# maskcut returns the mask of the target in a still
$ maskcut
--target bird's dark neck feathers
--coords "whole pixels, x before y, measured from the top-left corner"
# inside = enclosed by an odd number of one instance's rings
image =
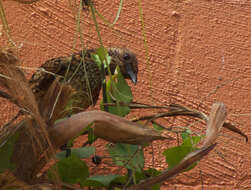
[[[118,64],[119,63],[115,63],[120,60],[119,57],[120,52],[118,48],[109,48],[108,51],[109,56],[111,56],[112,60],[111,58],[111,62],[109,66],[110,68],[111,73],[114,74],[116,67]],[[108,71],[105,72],[108,74]]]

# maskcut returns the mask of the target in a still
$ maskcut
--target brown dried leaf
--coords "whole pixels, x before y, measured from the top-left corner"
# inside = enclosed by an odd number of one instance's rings
[[[62,111],[66,106],[70,98],[73,91],[73,90],[70,85],[62,84],[64,83],[59,82],[59,78],[56,78],[53,82],[51,86],[49,88],[42,100],[40,100],[39,106],[41,114],[46,121],[48,123],[53,124],[57,119],[62,118]]]
[[[210,145],[211,144],[215,143],[215,141],[219,133],[219,132],[223,125],[226,117],[226,109],[224,104],[222,103],[214,103],[212,107],[208,122],[207,123],[206,138],[204,142],[203,147],[206,147]]]
[[[87,111],[83,112],[73,115],[72,117],[54,124],[56,125],[49,132],[54,145],[58,147],[66,143],[68,140],[77,135],[92,123],[94,124],[94,132],[96,136],[104,139],[108,141],[118,143],[139,144],[143,144],[155,140],[159,140],[170,139],[170,137],[163,133],[159,133],[152,129],[148,128],[144,126],[130,121],[126,119],[106,112],[100,111]]]
[[[49,146],[50,154],[54,154],[55,152],[50,142],[47,131],[46,132],[47,125],[42,117],[41,117],[37,102],[28,82],[23,73],[18,67],[18,60],[11,51],[0,50],[0,85],[5,88],[9,97],[11,101],[30,114],[28,117],[26,114],[26,119],[22,121],[20,129],[20,134],[15,144],[14,150],[12,156],[12,160],[16,166],[15,171],[15,176],[29,183],[35,175],[33,175],[37,165],[41,152]],[[47,162],[49,155],[46,155]]]
[[[12,52],[8,51],[0,51],[0,73],[1,75],[0,80],[0,84],[6,88],[11,98],[12,102],[16,103],[19,107],[23,108],[31,113],[35,114],[39,114],[39,112],[35,98],[30,88],[29,87],[28,82],[23,73],[20,69],[17,68],[18,59],[14,56]]]
[[[108,115],[106,111],[103,118],[99,119],[95,119],[94,126],[94,132],[95,136],[102,138],[110,142],[118,143],[137,144],[142,144],[150,142],[154,140],[160,140],[169,139],[171,138],[167,136],[163,133],[160,133],[153,129],[148,128],[145,126],[135,123],[129,121],[123,118],[113,115]]]

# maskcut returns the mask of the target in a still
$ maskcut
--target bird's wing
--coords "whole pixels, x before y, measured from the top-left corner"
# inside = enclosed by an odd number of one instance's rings
[[[42,96],[48,89],[52,83],[56,76],[57,77],[58,76],[63,78],[67,70],[67,68],[70,62],[70,56],[66,57],[60,57],[51,59],[45,62],[32,76],[29,82],[31,88],[33,92],[36,96]]]

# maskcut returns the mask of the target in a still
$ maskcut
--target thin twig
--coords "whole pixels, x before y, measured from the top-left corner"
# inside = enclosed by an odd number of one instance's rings
[[[111,96],[114,101],[116,101],[116,103],[106,103],[105,105],[105,103],[102,105],[111,106],[115,106],[119,105],[120,106],[127,106],[131,108],[132,109],[153,109],[151,108],[160,109],[170,109],[170,106],[163,106],[151,105],[140,103],[134,102],[130,103],[126,103],[118,101],[117,102],[115,98]]]

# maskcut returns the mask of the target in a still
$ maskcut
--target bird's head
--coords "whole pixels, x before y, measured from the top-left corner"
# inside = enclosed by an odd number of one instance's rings
[[[137,59],[135,54],[131,51],[127,49],[114,48],[110,48],[109,50],[108,48],[108,52],[111,57],[110,69],[112,73],[112,75],[115,71],[117,65],[119,65],[121,73],[123,74],[124,78],[126,78],[130,79],[135,85],[137,81],[138,65]]]

